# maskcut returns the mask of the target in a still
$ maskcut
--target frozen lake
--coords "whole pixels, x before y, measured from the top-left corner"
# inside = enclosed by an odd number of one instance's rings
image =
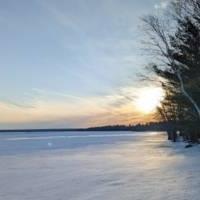
[[[167,141],[165,135],[160,133],[112,132],[53,132],[49,133],[0,133],[0,200],[105,200],[173,200],[189,200],[187,199],[199,200],[200,172],[200,158],[199,160],[200,150],[198,146],[190,149],[184,149],[183,144],[173,144]]]
[[[25,133],[21,132],[5,133],[0,133],[0,155],[4,155],[23,154],[32,153],[45,150],[53,150],[64,149],[73,150],[81,148],[83,151],[86,146],[93,146],[109,144],[129,142],[138,139],[142,136],[146,136],[146,133],[130,132],[120,132],[122,131],[116,132],[94,132],[89,132],[33,132]],[[149,131],[148,135],[155,134],[155,133]]]

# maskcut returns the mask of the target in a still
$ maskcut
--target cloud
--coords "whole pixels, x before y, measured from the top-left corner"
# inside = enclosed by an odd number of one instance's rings
[[[69,17],[71,16],[66,13],[68,12],[64,12],[57,8],[56,4],[52,3],[52,1],[40,0],[38,1],[37,1],[42,7],[49,11],[56,21],[62,26],[66,28],[72,29],[72,30],[76,31],[80,31],[78,24],[76,22],[75,18]]]
[[[31,102],[21,100],[20,102],[13,100],[8,99],[10,98],[6,98],[0,97],[0,104],[4,104],[10,107],[15,107],[19,108],[26,109],[34,108],[34,104]]]
[[[157,10],[162,10],[166,9],[171,1],[169,0],[162,0],[161,2],[154,5],[154,8]]]
[[[68,99],[78,100],[78,101],[82,100],[80,101],[84,100],[84,98],[77,96],[64,93],[60,92],[59,92],[48,90],[41,89],[37,88],[33,88],[32,90],[36,95],[45,97],[52,96],[60,97]]]
[[[34,88],[33,90],[35,97],[33,104],[34,106],[27,107],[23,106],[14,106],[8,102],[0,103],[0,111],[2,114],[0,117],[0,127],[15,128],[19,127],[30,128],[37,128],[41,127],[45,128],[74,127],[79,127],[98,126],[112,124],[130,124],[135,123],[144,122],[153,118],[151,114],[144,114],[138,111],[135,107],[134,102],[141,88],[128,87],[124,88],[121,88],[118,93],[107,95],[94,96],[86,97],[79,97],[58,92],[54,91],[48,91]]]

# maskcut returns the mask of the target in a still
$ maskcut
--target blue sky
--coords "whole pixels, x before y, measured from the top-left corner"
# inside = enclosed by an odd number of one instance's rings
[[[156,0],[74,0],[9,0],[0,2],[0,92],[0,128],[28,128],[61,127],[83,127],[95,125],[138,122],[146,117],[137,112],[132,103],[141,84],[138,80],[138,73],[141,73],[148,60],[143,54],[140,43],[143,38],[140,17],[150,13],[154,13],[165,6],[166,1]]]

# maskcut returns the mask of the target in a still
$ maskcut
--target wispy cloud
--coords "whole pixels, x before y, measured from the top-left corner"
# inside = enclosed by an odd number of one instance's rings
[[[24,101],[22,100],[19,102],[15,100],[11,100],[8,98],[0,97],[0,103],[3,104],[4,104],[10,107],[15,107],[23,109],[27,109],[34,108],[34,104],[32,102],[28,101]]]
[[[159,10],[162,9],[160,10],[166,9],[171,1],[169,0],[161,0],[161,2],[154,5],[154,8],[158,10]]]
[[[52,96],[62,97],[64,98],[76,100],[84,100],[84,98],[82,97],[77,96],[64,93],[60,92],[53,91],[36,88],[33,88],[32,90],[35,94],[40,96],[42,95],[43,97],[47,96],[45,97]]]
[[[76,23],[76,19],[75,19],[73,15],[73,17],[69,15],[65,12],[58,8],[54,2],[45,0],[41,0],[37,1],[42,7],[48,11],[60,25],[66,28],[72,29],[72,30],[76,31],[80,31],[78,24]]]
[[[15,127],[21,125],[21,127],[52,127],[82,127],[103,125],[112,124],[128,124],[132,123],[143,122],[147,120],[152,119],[152,115],[146,115],[137,111],[135,107],[134,102],[140,89],[140,88],[129,87],[127,88],[122,88],[119,93],[114,94],[110,95],[100,96],[93,96],[85,98],[71,95],[66,95],[62,93],[54,91],[49,91],[38,89],[33,89],[34,94],[38,92],[38,97],[34,99],[33,106],[28,107],[19,105],[12,107],[17,103],[13,102],[12,104],[8,102],[2,103],[0,105],[0,111],[5,114],[0,116],[0,122],[5,125],[6,124],[11,124],[8,126]],[[60,97],[64,98],[61,101]]]

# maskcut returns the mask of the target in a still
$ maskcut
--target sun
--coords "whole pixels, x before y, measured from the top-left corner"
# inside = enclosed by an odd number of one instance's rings
[[[155,111],[157,106],[159,106],[161,101],[163,100],[164,96],[164,91],[159,87],[147,87],[140,90],[138,95],[135,101],[135,105],[137,110],[145,114],[153,113]]]

